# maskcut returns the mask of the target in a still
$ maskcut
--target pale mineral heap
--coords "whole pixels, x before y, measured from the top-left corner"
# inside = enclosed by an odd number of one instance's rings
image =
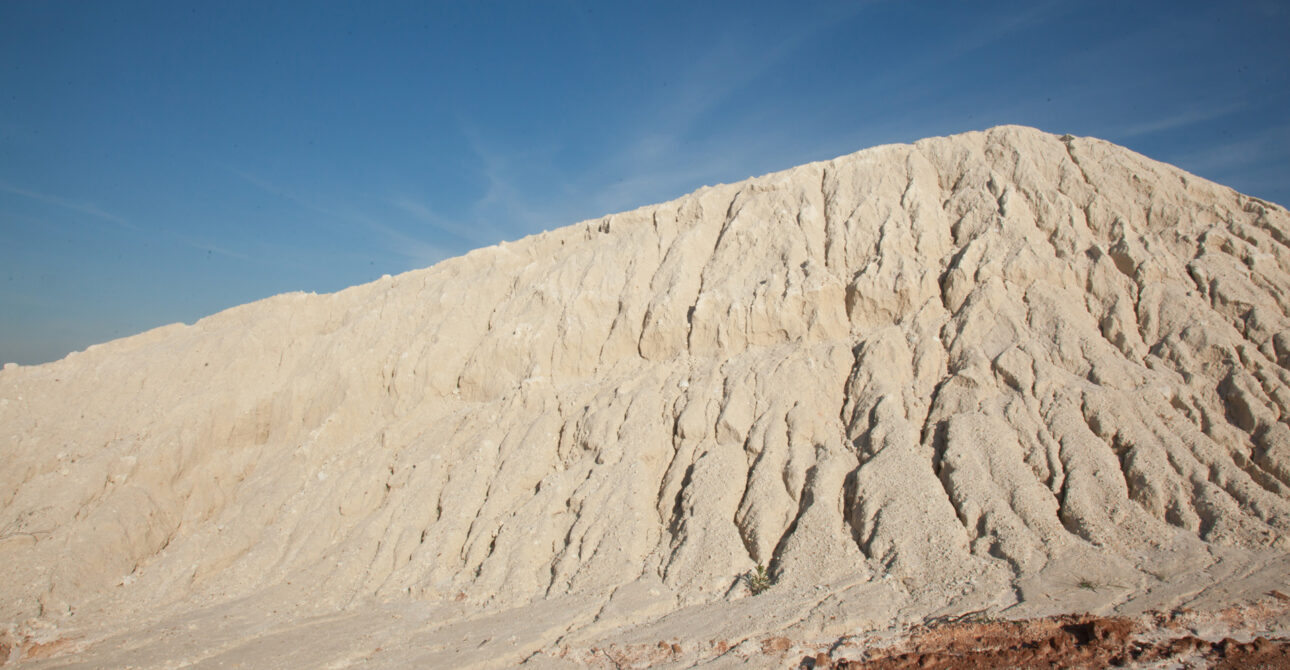
[[[499,245],[331,295],[286,294],[91,348],[50,364],[0,371],[0,661],[91,667],[245,664],[250,667],[573,667],[608,660],[605,649],[637,650],[637,665],[758,664],[761,650],[810,645],[929,618],[1222,607],[1286,587],[1290,561],[1290,215],[1283,209],[1100,140],[1003,127],[862,151]],[[753,594],[747,576],[759,563],[769,569],[764,592]]]

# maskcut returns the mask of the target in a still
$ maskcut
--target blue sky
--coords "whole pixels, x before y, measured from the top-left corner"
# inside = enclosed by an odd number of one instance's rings
[[[1262,198],[1290,205],[1290,6],[1280,2],[887,2],[524,2],[0,2],[0,361],[42,363],[83,347],[289,290],[330,291],[433,263],[477,247],[682,195],[706,184],[728,182],[877,145],[1012,123],[1108,139]]]

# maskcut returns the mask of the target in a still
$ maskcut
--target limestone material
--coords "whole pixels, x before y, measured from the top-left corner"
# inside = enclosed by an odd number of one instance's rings
[[[330,295],[287,294],[90,348],[51,364],[0,370],[0,644],[35,667],[450,667],[577,667],[611,645],[667,645],[663,666],[754,664],[762,639],[819,640],[973,611],[1010,619],[1069,612],[1131,615],[1181,606],[1221,608],[1288,587],[1290,538],[1290,217],[1285,210],[1100,140],[1005,128],[874,148],[526,238]],[[766,564],[775,585],[753,597],[742,575]]]

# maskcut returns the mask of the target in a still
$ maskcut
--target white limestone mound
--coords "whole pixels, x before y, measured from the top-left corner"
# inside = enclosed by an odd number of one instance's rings
[[[481,250],[420,270],[327,295],[287,294],[98,346],[47,365],[0,370],[0,661],[49,656],[50,666],[165,667],[243,663],[258,667],[390,667],[497,666],[568,667],[611,660],[607,648],[660,648],[649,664],[751,663],[769,635],[799,643],[975,610],[1006,618],[1062,611],[1135,612],[1158,607],[1224,605],[1287,583],[1290,545],[1290,216],[1284,210],[1099,140],[1005,128],[875,148]],[[775,584],[755,597],[740,576],[765,564]]]

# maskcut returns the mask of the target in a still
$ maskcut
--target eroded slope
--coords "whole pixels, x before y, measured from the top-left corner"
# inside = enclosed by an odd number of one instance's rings
[[[564,629],[587,632],[648,621],[677,608],[745,597],[739,576],[760,562],[770,566],[781,594],[812,593],[816,585],[865,594],[871,620],[982,608],[1021,614],[1045,606],[1077,579],[1106,585],[1089,603],[1099,608],[1136,598],[1153,606],[1191,596],[1218,576],[1290,550],[1290,328],[1290,216],[1283,210],[1101,141],[1006,128],[877,148],[520,240],[332,295],[284,295],[98,347],[49,365],[0,372],[0,527],[0,621],[70,627],[89,610],[109,623],[218,605],[271,592],[319,611],[376,601],[463,602],[492,611],[565,596],[597,605],[570,609]]]

